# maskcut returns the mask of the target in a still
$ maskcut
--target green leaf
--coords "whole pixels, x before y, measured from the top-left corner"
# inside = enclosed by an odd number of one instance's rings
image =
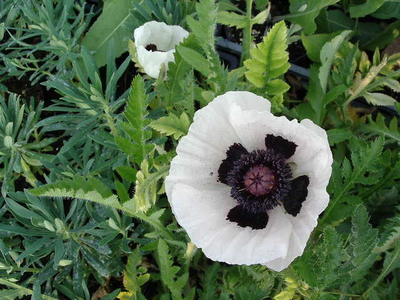
[[[186,135],[190,126],[190,122],[189,118],[184,111],[179,118],[175,115],[171,113],[169,116],[160,118],[149,125],[154,129],[168,136],[173,135],[174,139],[178,139],[182,136]]]
[[[332,199],[320,222],[322,224],[328,221],[332,222],[332,215],[337,214],[334,212],[346,212],[346,210],[342,210],[343,206],[342,204],[347,203],[346,207],[353,205],[358,202],[356,197],[348,194],[349,190],[353,188],[356,184],[369,185],[376,184],[379,180],[378,176],[373,176],[379,171],[378,164],[383,149],[384,139],[381,137],[368,145],[363,146],[358,150],[353,149],[351,155],[351,163],[346,157],[343,161],[340,175],[340,167],[336,164],[333,165],[333,174],[332,179],[328,187],[329,192],[333,195]],[[348,216],[341,214],[343,219]]]
[[[338,143],[340,143],[346,140],[349,140],[353,135],[351,131],[347,129],[331,129],[327,131],[329,143],[331,147],[332,146]]]
[[[167,245],[164,240],[160,239],[158,243],[157,251],[158,255],[158,260],[161,276],[162,282],[168,287],[171,292],[173,299],[182,299],[182,291],[185,286],[188,279],[188,273],[184,273],[183,275],[179,276],[177,275],[181,268],[177,266],[173,266],[173,261],[171,256]]]
[[[148,161],[144,160],[141,165],[141,169],[137,172],[136,177],[137,178],[135,186],[135,190],[134,201],[131,202],[135,204],[137,210],[145,212],[151,208],[155,204],[157,196],[158,188],[158,184],[160,180],[166,177],[169,171],[169,165],[161,166],[157,168],[155,172],[150,172],[149,167]]]
[[[322,88],[324,93],[326,93],[329,75],[330,75],[331,68],[335,55],[345,38],[349,35],[351,31],[344,31],[339,35],[337,36],[329,42],[326,43],[322,48],[320,54],[320,58],[322,65],[319,70],[319,74],[318,76]]]
[[[142,266],[142,258],[140,254],[140,248],[136,248],[129,256],[124,273],[123,283],[125,288],[129,293],[124,292],[119,295],[123,294],[126,296],[133,297],[133,299],[136,299],[136,295],[141,292],[141,286],[145,284],[150,278],[150,274],[147,273],[147,268]]]
[[[396,117],[393,117],[388,127],[385,122],[385,118],[380,114],[378,114],[376,119],[374,122],[371,116],[369,116],[368,120],[368,124],[363,125],[361,128],[362,132],[370,133],[374,135],[383,135],[388,138],[389,138],[389,142],[396,142],[400,144],[400,131],[398,125],[398,121]]]
[[[396,1],[397,0],[393,0],[391,1],[386,1],[383,5],[379,7],[379,9],[375,11],[372,15],[373,17],[381,19],[388,19],[395,18],[400,19],[400,2]]]
[[[385,57],[379,65],[372,66],[368,72],[362,80],[360,75],[354,80],[354,84],[353,85],[349,90],[349,91],[351,95],[347,102],[348,103],[364,94],[369,90],[372,89],[372,85],[369,84],[375,79],[379,77],[378,76],[380,72],[384,67],[387,63],[387,58]]]
[[[105,3],[102,13],[91,27],[82,42],[82,45],[95,52],[94,56],[98,66],[101,67],[107,63],[107,50],[110,42],[113,40],[115,49],[115,57],[119,57],[123,52],[128,51],[128,47],[126,39],[132,37],[134,29],[132,26],[127,26],[131,17],[129,10],[133,7],[130,0],[112,0]]]
[[[196,5],[196,11],[198,16],[198,20],[195,20],[192,16],[187,16],[187,22],[191,30],[196,37],[200,45],[205,45],[210,48],[214,48],[215,42],[215,31],[218,14],[218,8],[214,0],[200,0]]]
[[[147,97],[144,85],[144,80],[139,74],[132,80],[132,88],[124,113],[125,118],[129,122],[121,122],[121,127],[125,133],[129,136],[130,139],[118,136],[114,137],[118,147],[128,155],[130,155],[135,163],[140,164],[145,158],[148,153],[152,151],[155,145],[147,144],[146,141],[152,136],[148,126],[150,122],[147,118]]]
[[[400,241],[400,206],[397,207],[396,215],[386,220],[386,224],[384,227],[384,231],[380,239],[380,240],[379,244],[375,247],[374,252],[379,253],[390,250],[392,248]]]
[[[385,0],[365,0],[365,3],[359,5],[355,5],[351,6],[350,7],[349,11],[352,18],[357,18],[364,17],[374,12],[380,7],[384,4]]]
[[[294,263],[295,268],[303,280],[304,279],[310,286],[322,289],[328,286],[338,278],[338,269],[341,265],[343,256],[343,245],[340,235],[338,234],[333,226],[326,226],[323,232],[323,240],[320,242],[312,249],[307,249],[303,257]]]
[[[248,80],[255,86],[260,88],[266,85],[269,81],[282,75],[289,69],[290,65],[288,62],[287,41],[287,29],[285,24],[282,20],[272,28],[261,43],[257,44],[257,47],[251,50],[251,58],[245,61],[244,64],[248,70],[245,74]]]
[[[290,10],[291,14],[283,16],[288,21],[301,25],[305,34],[310,35],[316,31],[317,27],[315,23],[315,18],[319,15],[321,10],[325,7],[339,2],[339,0],[311,0],[307,1],[291,1]]]
[[[316,34],[308,36],[306,36],[302,31],[301,38],[302,42],[306,50],[308,58],[317,63],[321,63],[320,57],[320,53],[323,46],[325,44],[330,41],[340,33],[341,32],[337,32],[329,34]]]
[[[38,187],[30,190],[30,193],[37,196],[56,197],[68,197],[82,199],[94,202],[121,210],[125,210],[119,202],[117,196],[113,194],[111,190],[106,187],[99,179],[91,177],[86,177],[76,176],[71,179],[65,179]]]
[[[209,61],[198,52],[189,48],[182,46],[177,46],[177,50],[178,52],[187,63],[191,65],[194,69],[202,73],[205,77],[209,76],[210,72],[209,67]]]
[[[392,97],[385,94],[379,93],[374,93],[366,92],[362,94],[359,96],[363,96],[367,101],[369,103],[373,105],[384,106],[393,106],[393,105],[398,102],[393,98]]]
[[[349,282],[356,282],[365,276],[370,268],[377,258],[377,254],[372,252],[379,240],[378,237],[378,230],[373,228],[372,227],[369,222],[369,215],[364,205],[357,206],[352,215],[352,224],[350,242],[349,240],[350,245],[347,253],[349,256],[347,263],[342,267],[340,271]]]
[[[247,24],[247,17],[244,15],[240,15],[234,12],[233,12],[222,11],[218,12],[218,23],[225,25],[232,26],[230,27],[235,27],[238,29],[244,28]]]
[[[206,271],[203,279],[201,284],[203,288],[203,289],[200,293],[200,295],[199,300],[204,300],[213,299],[215,298],[218,285],[217,278],[218,276],[219,264],[215,262]]]

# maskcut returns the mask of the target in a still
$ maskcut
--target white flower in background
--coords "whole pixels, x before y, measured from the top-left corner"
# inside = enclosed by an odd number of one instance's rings
[[[188,135],[182,138],[177,148],[177,155],[172,161],[169,175],[166,179],[166,189],[168,198],[178,222],[187,232],[192,242],[203,251],[206,256],[213,260],[234,264],[262,264],[277,271],[284,269],[297,257],[302,254],[312,230],[316,227],[319,214],[325,209],[329,201],[329,196],[326,190],[331,173],[332,155],[325,131],[308,119],[299,122],[295,120],[290,121],[285,117],[276,117],[270,113],[270,101],[249,92],[229,92],[216,98],[208,105],[196,113]]]
[[[162,22],[150,21],[134,30],[134,41],[137,51],[137,56],[139,64],[143,67],[145,73],[154,78],[158,78],[159,72],[163,64],[167,70],[169,62],[174,60],[175,46],[182,42],[189,34],[186,30],[179,26],[172,25],[168,25]]]

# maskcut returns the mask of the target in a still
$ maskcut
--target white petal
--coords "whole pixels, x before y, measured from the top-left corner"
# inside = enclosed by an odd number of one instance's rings
[[[182,138],[177,148],[177,155],[171,163],[170,173],[166,180],[166,190],[169,198],[173,186],[176,182],[180,182],[205,189],[216,189],[215,185],[221,185],[218,182],[218,170],[222,160],[226,158],[226,152],[230,146],[239,141],[239,139],[229,121],[230,109],[230,105],[234,104],[244,109],[258,109],[264,111],[270,111],[270,104],[268,100],[248,92],[229,92],[225,94],[217,97],[205,107],[197,111],[194,117],[194,121],[190,127],[188,135]]]
[[[253,264],[264,263],[287,255],[289,239],[292,231],[292,226],[286,214],[278,207],[270,212],[268,224],[266,228],[259,230],[253,230],[249,227],[243,228],[232,222],[225,220],[229,210],[236,206],[236,201],[230,197],[230,188],[221,184],[220,190],[200,190],[193,187],[178,183],[173,188],[172,195],[169,199],[174,213],[179,224],[184,227],[192,241],[197,247],[201,248],[206,256],[213,260],[224,262],[231,264]]]
[[[154,78],[158,78],[159,73],[162,66],[164,66],[167,71],[169,62],[174,60],[173,54],[175,51],[175,46],[182,42],[184,38],[188,36],[188,32],[179,26],[171,26],[161,22],[151,21],[135,29],[134,34],[135,43],[137,50],[139,64],[143,67],[145,73]],[[144,48],[150,44],[153,44],[157,46],[158,51],[149,51]]]
[[[173,54],[175,50],[165,52],[155,51],[148,51],[142,46],[137,47],[137,52],[139,64],[143,67],[145,73],[152,77],[157,79],[162,65],[164,65],[167,71],[168,62],[175,60]]]
[[[138,46],[146,46],[150,44],[153,44],[157,46],[158,50],[167,51],[172,50],[175,45],[173,45],[173,48],[170,48],[173,40],[173,31],[171,27],[166,24],[162,22],[151,21],[144,24],[136,29],[135,28],[134,34],[135,44],[138,48]]]

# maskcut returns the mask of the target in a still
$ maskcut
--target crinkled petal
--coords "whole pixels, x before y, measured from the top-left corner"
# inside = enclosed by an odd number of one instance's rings
[[[142,45],[137,48],[137,54],[139,63],[143,68],[146,74],[147,74],[153,78],[158,78],[161,67],[164,65],[167,71],[168,62],[174,61],[174,54],[175,50],[171,50],[166,52],[154,51],[155,52],[146,50]]]
[[[248,265],[253,264],[264,263],[287,256],[289,238],[292,232],[292,227],[287,215],[286,215],[279,206],[270,212],[268,225],[264,229],[254,230],[248,227],[243,228],[232,222],[225,219],[230,209],[236,205],[235,201],[229,195],[230,191],[229,187],[223,185],[217,190],[202,190],[188,185],[177,183],[173,188],[170,200],[172,208],[178,222],[187,232],[192,242],[203,250],[204,254],[212,260],[224,262],[231,264],[244,264]]]
[[[172,25],[168,25],[162,22],[150,21],[134,30],[134,35],[135,43],[137,50],[139,64],[143,67],[145,73],[154,78],[158,78],[161,67],[164,65],[165,69],[168,70],[168,63],[175,60],[173,54],[175,51],[175,46],[182,42],[189,34],[186,30],[179,26]],[[157,51],[148,51],[146,48],[149,44],[153,44],[157,46]]]
[[[229,92],[225,94],[217,97],[209,104],[195,113],[194,121],[190,127],[188,135],[182,138],[176,150],[178,155],[172,161],[169,175],[166,179],[166,190],[169,198],[174,183],[180,182],[202,188],[207,189],[214,189],[216,185],[222,185],[218,181],[218,170],[223,159],[226,159],[226,152],[230,146],[239,140],[229,121],[229,108],[232,103],[235,103],[244,109],[258,109],[264,111],[270,111],[270,103],[263,98],[248,92]]]
[[[135,28],[134,35],[135,43],[136,47],[141,46],[146,46],[150,44],[153,44],[157,46],[158,50],[167,51],[174,49],[175,44],[171,49],[172,42],[174,39],[174,33],[172,28],[166,24],[162,22],[151,21],[144,24],[136,29]]]
[[[269,113],[256,111],[244,111],[237,106],[232,106],[231,109],[230,121],[243,146],[249,151],[262,148],[266,134],[275,134],[293,142],[298,146],[294,154],[288,161],[295,164],[293,174],[295,178],[302,175],[308,176],[310,180],[307,198],[303,203],[300,212],[296,217],[288,216],[294,230],[290,238],[290,242],[288,256],[284,259],[278,259],[274,262],[267,264],[268,268],[279,269],[287,267],[295,257],[300,256],[303,252],[310,234],[317,224],[317,219],[319,215],[326,207],[329,201],[329,196],[326,192],[326,188],[331,174],[332,156],[326,136],[323,131],[318,129],[315,124],[308,120],[299,124],[296,120],[290,121],[285,117],[276,117]]]
[[[271,114],[269,101],[249,92],[229,92],[216,98],[208,105],[196,113],[188,135],[181,140],[177,148],[177,155],[171,163],[170,175],[166,178],[166,191],[173,210],[179,223],[185,228],[193,243],[202,249],[206,256],[214,260],[235,264],[264,264],[273,269],[279,271],[287,267],[294,259],[302,254],[311,233],[317,224],[318,215],[325,209],[329,201],[329,195],[325,192],[331,172],[332,156],[325,132],[309,120],[303,120],[300,124],[296,120],[290,121],[285,117],[276,117]],[[218,169],[230,146],[239,142],[249,151],[265,148],[264,140],[267,134],[280,136],[297,145],[295,153],[287,160],[294,164],[293,173],[294,177],[305,175],[310,179],[307,196],[299,213],[294,217],[288,214],[279,205],[269,212],[269,222],[264,229],[254,230],[248,227],[242,227],[226,219],[229,211],[238,204],[230,196],[230,187],[218,182]]]

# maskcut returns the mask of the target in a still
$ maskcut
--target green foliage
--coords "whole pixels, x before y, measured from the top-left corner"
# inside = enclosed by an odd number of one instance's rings
[[[173,135],[174,139],[178,140],[182,136],[187,134],[190,125],[190,121],[186,113],[183,112],[179,118],[173,114],[168,115],[170,116],[160,118],[160,119],[153,121],[150,125],[152,128],[168,136]]]
[[[354,210],[352,217],[352,234],[349,241],[349,248],[347,252],[349,258],[342,268],[340,272],[345,275],[348,282],[356,282],[365,276],[370,268],[377,258],[377,254],[372,251],[378,243],[378,230],[373,228],[372,227],[369,222],[369,217],[365,206],[359,205]]]
[[[245,73],[247,78],[251,83],[260,88],[266,86],[267,90],[270,89],[274,91],[273,87],[277,81],[272,80],[284,74],[289,68],[286,40],[287,30],[284,22],[280,22],[272,28],[264,39],[262,43],[258,44],[251,52],[252,58],[244,62],[244,65],[250,70]],[[278,85],[285,85],[281,80]],[[270,94],[276,94],[275,92]]]
[[[315,21],[315,19],[319,14],[321,10],[328,6],[339,2],[339,0],[328,0],[330,1],[322,0],[301,0],[299,1],[291,1],[290,10],[290,14],[285,16],[284,15],[285,19],[297,24],[301,25],[304,29],[304,33],[308,35],[312,34],[316,31],[317,27]]]
[[[128,50],[126,39],[132,37],[135,28],[131,26],[127,26],[130,22],[132,17],[129,10],[133,7],[130,0],[110,0],[104,1],[104,5],[101,14],[90,28],[82,42],[82,45],[95,52],[94,57],[98,66],[101,67],[107,63],[107,50],[111,42],[114,44],[115,50],[113,59],[120,56],[120,55]]]
[[[398,127],[399,54],[389,54],[399,36],[398,3],[394,1],[289,0],[286,4],[265,0],[246,1],[182,0],[28,1],[0,0],[0,186],[0,299],[21,299],[169,299],[256,299],[399,299],[400,241],[399,199],[400,159],[397,149],[400,139]],[[282,272],[274,272],[261,265],[237,266],[210,261],[196,247],[176,221],[165,194],[164,182],[180,138],[187,133],[195,112],[223,93],[235,90],[250,91],[271,100],[273,110],[290,119],[310,119],[326,130],[334,159],[332,176],[328,189],[330,202],[309,239],[304,253]],[[125,52],[129,49],[134,61],[136,50],[128,42],[135,28],[151,20],[184,26],[191,33],[177,48],[165,74],[157,80],[137,76],[138,71]],[[242,52],[221,53],[223,41],[216,33],[241,44]],[[310,72],[310,77],[295,75],[299,63]],[[237,70],[227,63],[227,56],[237,59]],[[300,38],[306,51],[297,56]],[[290,14],[282,17],[276,14],[289,9]]]
[[[271,95],[272,102],[274,109],[279,110],[283,100],[283,94],[290,89],[288,84],[279,78],[289,69],[290,65],[288,62],[289,57],[287,50],[287,29],[285,24],[282,20],[272,28],[262,42],[257,45],[257,47],[251,50],[251,58],[245,61],[244,64],[248,70],[245,73],[246,77],[256,88],[261,88],[266,94]]]
[[[150,274],[147,273],[147,268],[142,266],[142,258],[140,254],[140,248],[136,248],[129,256],[125,271],[124,272],[124,278],[123,280],[125,289],[129,292],[122,292],[118,295],[118,299],[141,299],[137,297],[139,297],[141,289],[141,286],[145,284],[150,278]]]
[[[115,140],[118,147],[128,155],[129,155],[134,162],[139,165],[145,159],[147,154],[153,150],[154,146],[146,143],[147,140],[151,138],[151,132],[147,127],[151,121],[146,119],[147,115],[147,97],[142,77],[138,74],[132,82],[132,88],[124,114],[125,117],[128,122],[122,122],[119,124],[121,128],[129,137],[129,139],[121,136],[115,136]]]
[[[23,176],[28,183],[32,186],[36,186],[36,177],[35,173],[43,167],[41,160],[45,160],[51,161],[54,157],[53,155],[44,153],[54,149],[50,146],[58,139],[53,137],[43,138],[43,132],[38,123],[43,107],[43,102],[35,106],[34,102],[29,103],[21,103],[20,97],[15,94],[10,94],[7,101],[0,94],[0,165],[4,169],[0,174],[3,183],[1,188],[1,192],[3,196],[15,189],[14,183],[17,178],[16,174]]]
[[[365,3],[357,5],[350,6],[350,16],[353,18],[365,17],[365,16],[370,14],[374,12],[382,6],[385,2],[385,0],[365,0]]]
[[[158,242],[157,252],[158,254],[158,261],[160,269],[161,278],[163,282],[169,289],[174,300],[175,299],[183,299],[182,294],[184,288],[188,280],[189,274],[185,273],[181,275],[177,275],[181,268],[173,265],[172,257],[169,252],[168,246],[164,240],[160,239]]]
[[[362,129],[363,131],[371,136],[374,135],[383,135],[388,138],[387,143],[391,143],[395,142],[400,143],[400,133],[398,125],[398,121],[396,117],[393,117],[389,124],[389,126],[386,125],[383,115],[380,114],[377,116],[375,122],[370,116],[368,120],[368,124],[363,125]]]
[[[379,182],[379,177],[373,175],[379,171],[378,164],[382,151],[384,142],[383,138],[379,138],[368,145],[362,143],[360,148],[354,149],[351,155],[351,159],[344,158],[340,168],[338,164],[333,164],[333,176],[328,188],[329,192],[333,195],[332,199],[322,218],[321,223],[328,222],[340,222],[347,218],[354,209],[356,204],[360,203],[361,199],[358,197],[349,193],[357,184],[368,185],[373,185]]]
[[[339,35],[323,46],[320,53],[320,60],[322,64],[319,70],[319,78],[322,89],[324,93],[326,93],[328,81],[328,79],[333,61],[336,53],[346,37],[350,34],[350,31],[344,31]]]

